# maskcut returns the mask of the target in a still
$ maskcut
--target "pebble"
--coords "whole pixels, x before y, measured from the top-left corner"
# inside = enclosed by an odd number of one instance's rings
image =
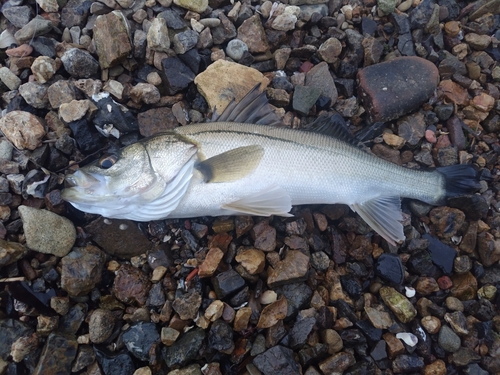
[[[187,30],[180,33],[174,35],[172,40],[174,51],[178,54],[184,54],[193,48],[197,45],[199,39],[199,35],[196,31],[192,30]]]
[[[168,327],[162,327],[161,332],[161,342],[168,347],[173,345],[179,336],[180,332],[172,328]]]
[[[424,359],[421,357],[403,354],[395,358],[392,362],[392,370],[396,373],[405,373],[418,372],[424,368]]]
[[[163,352],[163,359],[168,367],[179,366],[183,366],[196,359],[205,338],[205,331],[199,328],[195,328],[183,334],[172,346],[168,347]]]
[[[130,42],[129,30],[126,18],[120,11],[114,11],[107,14],[98,16],[95,22],[93,30],[93,40],[95,44],[97,54],[99,58],[99,64],[102,70],[115,66],[124,61],[132,50],[132,46]]]
[[[35,108],[45,108],[48,104],[47,87],[34,82],[29,82],[19,86],[19,93],[28,104]]]
[[[0,239],[0,267],[3,267],[18,261],[24,257],[28,253],[28,249],[21,244],[14,242],[10,242]]]
[[[47,373],[70,373],[71,371],[72,363],[77,353],[78,343],[73,339],[60,334],[51,333],[48,337],[46,341],[37,364],[33,371],[33,374],[41,375]]]
[[[167,26],[165,18],[160,17],[156,17],[152,22],[147,33],[147,47],[152,50],[159,52],[168,52],[171,42],[169,38]]]
[[[174,4],[182,8],[184,8],[192,11],[198,13],[202,13],[207,9],[208,5],[208,0],[173,0]]]
[[[280,261],[273,267],[269,269],[267,283],[271,289],[277,286],[303,281],[307,278],[307,274],[309,263],[309,258],[301,252],[297,250],[290,250],[282,261]]]
[[[438,336],[438,344],[447,352],[453,353],[459,350],[461,345],[461,341],[459,337],[451,328],[446,325],[443,325],[440,330]]]
[[[249,50],[247,45],[246,44],[246,43],[239,39],[233,39],[227,44],[226,49],[226,55],[233,59],[233,60],[238,61],[243,57],[244,52]]]
[[[88,78],[92,77],[97,74],[99,67],[98,61],[94,59],[91,54],[83,50],[77,48],[73,48],[68,50],[61,56],[61,60],[63,64],[64,68],[72,77],[77,78]]]
[[[84,248],[76,248],[61,259],[61,287],[70,295],[75,297],[89,293],[94,288],[96,284],[100,283],[105,261],[105,254],[95,246],[90,245]]]
[[[47,210],[42,210],[26,206],[19,206],[18,210],[23,224],[24,234],[26,238],[26,246],[31,249],[36,251],[61,257],[67,255],[75,242],[76,238],[76,231],[72,222],[67,219]]]
[[[151,283],[146,274],[145,274],[139,269],[128,264],[124,264],[117,270],[113,285],[113,295],[119,300],[127,304],[134,304],[142,307],[146,302]]]
[[[428,333],[433,334],[437,334],[441,327],[441,321],[436,317],[432,316],[428,315],[430,316],[426,316],[421,319],[421,323],[422,325]]]
[[[337,89],[329,70],[327,63],[323,61],[313,67],[306,73],[305,82],[305,86],[314,87],[320,89],[320,95],[330,98],[332,106],[337,102],[338,94]]]
[[[341,352],[334,355],[319,363],[319,368],[324,374],[337,372],[341,372],[341,373],[354,364],[356,361],[353,355],[349,352]]]
[[[21,28],[28,24],[32,17],[33,16],[31,8],[25,5],[23,6],[17,6],[3,7],[6,8],[1,10],[4,16],[11,24],[17,28]]]
[[[34,37],[47,34],[49,32],[53,29],[53,25],[51,21],[47,20],[40,16],[37,16],[29,21],[26,25],[21,26],[20,30],[16,31],[14,37],[18,42],[20,44],[27,42]]]
[[[264,353],[260,354],[253,359],[253,364],[265,375],[296,375],[300,374],[300,369],[299,364],[295,361],[292,350],[282,345],[277,345],[265,351]]]
[[[182,90],[186,88],[189,84],[195,80],[195,75],[191,69],[177,57],[169,57],[161,61],[163,70],[165,74],[169,94],[173,95]],[[200,76],[198,75],[196,78]]]
[[[113,332],[115,320],[115,318],[112,312],[108,310],[102,309],[96,309],[90,317],[89,324],[89,336],[92,343],[98,344],[103,343],[110,337]]]
[[[250,249],[242,252],[238,254],[234,259],[243,266],[243,267],[249,274],[254,275],[261,273],[264,269],[265,265],[265,255],[262,251],[255,249]]]
[[[130,353],[140,360],[143,361],[148,361],[152,353],[152,348],[160,343],[160,336],[154,323],[140,322],[131,326],[123,335],[123,342]]]
[[[1,67],[0,70],[0,81],[10,90],[17,90],[21,84],[21,79],[14,74],[9,68],[5,67]]]
[[[376,264],[375,269],[376,274],[385,279],[389,281],[393,282],[397,284],[402,284],[404,277],[404,269],[401,260],[397,255],[389,254],[382,254],[377,260]]]
[[[243,42],[243,45],[240,44],[239,50],[241,50],[241,55],[245,49],[254,54],[264,53],[269,51],[269,45],[267,41],[268,39],[263,26],[262,25],[260,16],[256,14],[245,20],[237,29],[237,38],[229,42],[228,47],[234,41]],[[239,59],[234,59],[238,62],[241,58]]]
[[[50,80],[54,75],[56,73],[57,67],[56,61],[49,57],[45,56],[38,56],[34,61],[31,67],[32,72],[39,83],[43,84]]]
[[[179,314],[180,319],[185,320],[195,319],[197,317],[199,309],[201,305],[202,299],[201,295],[197,291],[193,290],[189,290],[188,292],[176,297],[172,305],[172,309]]]
[[[226,297],[234,294],[240,290],[245,286],[245,281],[235,270],[231,269],[230,270],[220,273],[213,278],[212,280],[215,291],[219,299],[222,299]]]
[[[434,65],[428,61],[414,56],[397,58],[390,61],[370,66],[359,71],[357,77],[359,81],[359,92],[365,108],[370,116],[371,121],[388,121],[399,117],[415,109],[428,100],[436,88],[439,79],[438,71]],[[404,99],[400,96],[405,93]]]
[[[417,312],[411,303],[406,297],[399,293],[393,288],[389,287],[382,287],[379,292],[381,297],[384,302],[391,310],[397,317],[401,322],[406,323],[411,321],[416,317]]]
[[[288,309],[288,302],[286,298],[282,298],[264,307],[260,315],[259,320],[257,326],[259,328],[269,328],[275,325],[281,320],[285,319],[287,315]]]

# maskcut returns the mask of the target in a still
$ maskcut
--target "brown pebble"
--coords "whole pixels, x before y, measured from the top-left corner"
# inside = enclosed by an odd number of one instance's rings
[[[9,49],[8,48],[5,52],[8,56],[15,57],[21,57],[28,56],[32,53],[33,49],[30,45],[26,44],[22,44],[21,46],[15,48]]]

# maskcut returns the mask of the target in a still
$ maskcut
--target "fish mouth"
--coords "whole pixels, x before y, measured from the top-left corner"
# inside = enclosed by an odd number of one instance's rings
[[[99,200],[98,196],[93,194],[105,185],[104,177],[100,178],[94,175],[80,170],[78,170],[72,174],[65,177],[65,180],[69,186],[69,187],[62,190],[61,195],[64,200],[71,202],[78,202]]]

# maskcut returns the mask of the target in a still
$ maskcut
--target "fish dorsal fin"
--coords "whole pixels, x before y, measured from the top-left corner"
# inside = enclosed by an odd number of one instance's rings
[[[326,114],[321,115],[306,128],[303,130],[305,130],[333,137],[340,140],[350,144],[358,147],[359,141],[348,130],[346,122],[340,114],[337,113],[332,115]]]
[[[277,186],[271,186],[269,188],[254,194],[246,196],[238,200],[222,206],[222,208],[243,214],[259,216],[268,216],[275,215],[287,217],[294,216],[288,213],[292,207],[290,195],[282,188]]]
[[[242,98],[240,102],[236,102],[234,98],[228,105],[223,112],[219,115],[215,107],[211,122],[231,122],[246,123],[266,125],[282,125],[282,123],[269,105],[265,92],[260,93],[261,84],[259,83]]]
[[[254,171],[259,164],[264,154],[264,149],[258,145],[253,145],[236,148],[212,157],[198,164],[197,168],[203,175],[206,182],[214,183],[215,182],[228,182],[235,181],[244,177]]]
[[[357,204],[350,205],[351,209],[359,214],[364,220],[371,227],[390,244],[395,245],[396,242],[403,241],[405,238],[403,231],[401,205],[400,198],[395,196],[384,196]]]

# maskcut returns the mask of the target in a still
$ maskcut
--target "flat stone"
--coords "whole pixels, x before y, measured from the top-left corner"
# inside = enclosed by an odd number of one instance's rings
[[[330,104],[333,105],[337,102],[338,94],[333,78],[331,74],[327,63],[323,61],[313,67],[306,73],[305,82],[305,86],[308,86],[318,88],[320,91],[320,95],[330,98],[331,102]]]
[[[415,109],[429,99],[436,89],[439,78],[438,70],[432,63],[424,59],[414,56],[397,58],[390,61],[370,66],[359,71],[357,76],[359,81],[359,94],[369,115],[371,121],[386,121],[394,119]]]
[[[187,320],[194,319],[197,317],[199,309],[201,305],[202,299],[201,294],[194,290],[189,290],[188,292],[183,294],[175,299],[172,305],[174,311],[178,313],[180,318],[183,320]]]
[[[300,369],[299,365],[294,358],[292,350],[281,345],[277,345],[260,354],[253,359],[253,364],[265,375],[300,375]]]
[[[203,263],[199,266],[199,270],[198,274],[200,278],[210,277],[214,274],[222,259],[225,254],[218,248],[211,248],[208,252]]]
[[[101,15],[97,17],[93,30],[93,38],[96,48],[97,55],[99,56],[99,63],[102,69],[106,69],[117,65],[123,61],[130,53],[132,49],[127,21],[124,15],[119,11],[114,11],[105,15]]]
[[[264,270],[265,264],[265,255],[262,251],[255,249],[250,249],[242,252],[238,254],[235,258],[237,262],[241,264],[246,271],[252,275],[259,274]]]
[[[266,306],[261,312],[257,326],[259,328],[269,328],[273,326],[278,323],[278,321],[285,319],[287,315],[288,307],[288,302],[286,298],[282,296],[282,298]]]
[[[261,73],[258,70],[235,63],[224,60],[218,60],[212,64],[203,72],[197,75],[194,81],[198,90],[206,100],[211,109],[216,108],[218,113],[222,113],[231,100],[235,99],[238,103],[256,84],[261,83],[261,90],[265,89],[270,81]],[[237,82],[232,77],[238,77]]]
[[[42,35],[46,34],[52,30],[53,26],[52,22],[49,20],[47,20],[40,16],[37,16],[30,21],[14,34],[14,37],[18,42],[20,44],[27,42],[33,38]]]
[[[28,248],[42,253],[51,254],[62,257],[68,254],[76,239],[76,231],[72,222],[67,219],[47,210],[41,210],[26,206],[19,206],[19,211],[23,224],[24,233],[26,238],[26,244]]]
[[[39,359],[38,363],[33,372],[34,375],[65,373],[70,373],[71,371],[72,363],[76,355],[78,346],[77,341],[62,335],[52,333],[48,337]]]
[[[147,253],[153,246],[153,245],[140,230],[135,222],[127,220],[111,219],[105,219],[101,217],[95,220],[85,227],[85,231],[92,236],[93,241],[109,254],[122,258],[129,259],[134,256]]]
[[[268,276],[267,283],[271,289],[280,285],[290,284],[301,281],[304,281],[307,277],[309,262],[309,257],[297,250],[290,250],[282,261],[279,261],[274,268],[270,267],[268,271]]]

